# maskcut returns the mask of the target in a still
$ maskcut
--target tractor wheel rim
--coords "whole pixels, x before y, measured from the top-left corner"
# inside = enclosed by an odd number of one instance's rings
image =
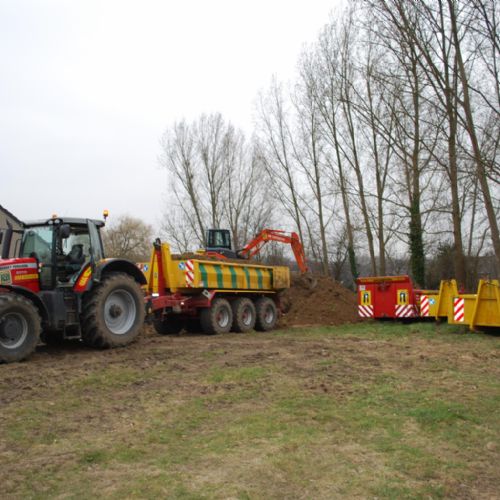
[[[24,343],[28,335],[29,331],[28,323],[25,317],[19,313],[12,312],[5,314],[0,322],[0,345],[7,349],[16,349]]]
[[[274,320],[275,316],[274,310],[271,306],[267,306],[264,313],[264,320],[267,324],[271,324]]]
[[[226,307],[219,309],[217,316],[217,322],[220,327],[223,328],[227,327],[229,323],[229,313]]]
[[[251,325],[253,317],[252,311],[250,307],[249,306],[245,308],[242,315],[242,321],[245,326],[247,326]]]
[[[106,299],[104,307],[104,317],[107,328],[114,334],[119,335],[127,334],[134,325],[137,315],[137,307],[134,298],[128,291],[121,289],[111,292]]]

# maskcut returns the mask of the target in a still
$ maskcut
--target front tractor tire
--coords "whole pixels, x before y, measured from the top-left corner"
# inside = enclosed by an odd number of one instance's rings
[[[6,363],[20,361],[26,358],[34,352],[39,341],[41,330],[41,320],[37,309],[31,301],[20,295],[13,293],[0,294],[0,363]]]
[[[103,281],[88,293],[84,299],[82,319],[82,341],[89,346],[100,348],[110,348],[128,345],[137,338],[143,326],[145,314],[144,297],[140,285],[130,276],[124,273],[111,273],[104,277]]]
[[[230,303],[225,299],[221,298],[217,298],[212,301],[211,307],[202,309],[200,315],[200,321],[203,332],[210,335],[217,334],[228,333],[232,327],[233,319],[232,309]]]

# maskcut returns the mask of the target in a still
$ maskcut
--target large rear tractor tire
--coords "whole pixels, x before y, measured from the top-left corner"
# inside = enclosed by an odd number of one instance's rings
[[[153,321],[153,325],[157,333],[161,335],[175,335],[180,333],[184,327],[184,319],[175,314],[171,314],[160,318],[155,318]]]
[[[269,331],[275,328],[278,318],[278,311],[276,305],[273,300],[268,297],[261,297],[255,302],[256,316],[256,320],[255,329],[259,331]]]
[[[128,345],[137,338],[143,326],[145,314],[144,296],[140,286],[132,277],[124,273],[109,273],[101,283],[88,293],[84,300],[82,319],[82,340],[89,346],[101,348],[109,348]]]
[[[247,298],[238,298],[232,302],[233,320],[232,331],[239,333],[246,333],[254,329],[256,321],[256,310],[252,301]]]
[[[228,333],[232,327],[233,317],[231,306],[227,300],[222,298],[216,298],[212,303],[210,308],[205,308],[201,310],[200,317],[200,321],[203,332],[207,334],[217,334]]]
[[[20,361],[26,358],[34,352],[39,341],[41,330],[41,320],[37,309],[31,301],[20,295],[13,293],[0,294],[0,363],[6,363]]]

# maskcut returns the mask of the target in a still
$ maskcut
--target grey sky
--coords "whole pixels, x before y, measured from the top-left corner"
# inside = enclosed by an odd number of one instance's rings
[[[125,213],[137,216],[157,226],[165,205],[166,173],[158,168],[159,138],[167,126],[181,118],[193,119],[203,112],[220,112],[237,126],[251,133],[253,104],[259,89],[267,87],[274,72],[282,79],[291,78],[303,43],[311,42],[328,19],[336,0],[252,0],[131,1],[117,0],[0,0],[0,203],[21,219],[47,217],[51,214],[98,217],[106,207],[113,217]]]

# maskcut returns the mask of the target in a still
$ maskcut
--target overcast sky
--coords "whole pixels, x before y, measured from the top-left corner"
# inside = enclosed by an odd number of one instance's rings
[[[259,90],[268,86],[273,73],[283,80],[292,79],[302,44],[314,41],[337,0],[186,0],[182,1],[68,0],[0,0],[0,204],[24,220],[47,217],[53,214],[99,218],[104,208],[109,209],[111,218],[126,213],[137,216],[158,227],[161,215],[165,212],[166,173],[158,167],[159,139],[166,127],[181,118],[194,119],[202,113],[221,112],[224,118],[249,133],[252,129],[253,104]]]

